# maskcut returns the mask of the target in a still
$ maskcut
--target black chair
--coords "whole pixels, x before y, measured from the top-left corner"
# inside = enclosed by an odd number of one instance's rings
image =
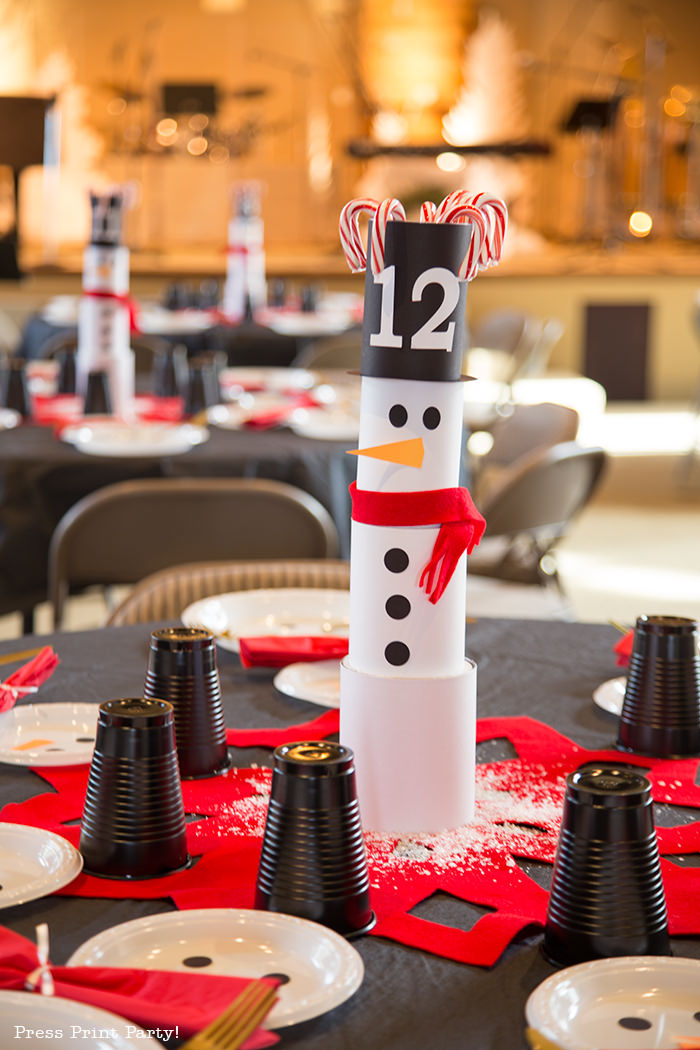
[[[289,367],[300,353],[305,341],[297,337],[277,332],[251,320],[244,320],[241,324],[234,326],[220,326],[212,330],[210,337],[211,346],[215,351],[225,353],[228,367]]]
[[[335,558],[339,552],[338,532],[328,512],[315,498],[293,486],[271,480],[230,478],[160,478],[129,481],[101,488],[79,501],[62,517],[51,538],[48,562],[48,585],[56,629],[62,626],[65,601],[69,593],[93,585],[104,587],[134,583],[156,570],[191,561],[202,555],[218,560],[265,558]]]
[[[514,462],[494,490],[479,506],[487,522],[484,539],[469,558],[468,571],[473,574],[544,586],[553,584],[563,591],[553,550],[565,535],[570,524],[587,505],[601,480],[607,456],[602,447],[585,448],[574,442],[564,442],[548,448],[534,450]]]

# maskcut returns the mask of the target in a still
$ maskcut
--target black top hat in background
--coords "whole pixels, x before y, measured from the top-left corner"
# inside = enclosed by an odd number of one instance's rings
[[[369,249],[366,275],[361,366],[361,375],[368,376],[434,381],[456,381],[461,379],[463,353],[466,347],[466,307],[467,281],[459,278],[459,270],[470,244],[471,228],[469,224],[389,221],[386,226],[384,275],[378,281],[372,271]],[[436,333],[435,342],[449,342],[452,348],[431,346],[432,333]],[[450,333],[450,339],[440,338],[439,333]],[[368,238],[371,244],[372,223]]]
[[[92,219],[90,244],[107,247],[120,245],[122,237],[122,215],[124,203],[123,195],[119,190],[101,194],[93,192],[89,193],[92,212]]]

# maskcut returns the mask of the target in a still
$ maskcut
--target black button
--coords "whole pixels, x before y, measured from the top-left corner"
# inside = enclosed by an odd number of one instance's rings
[[[388,644],[385,649],[385,657],[388,663],[394,666],[400,666],[406,664],[410,656],[410,651],[407,645],[402,642],[395,641]]]
[[[405,596],[396,594],[389,597],[385,604],[385,608],[388,615],[394,619],[403,619],[408,616],[411,610],[411,603]]]
[[[399,573],[404,571],[408,567],[409,561],[407,553],[401,548],[391,548],[385,553],[384,560],[385,567],[390,571],[394,573]]]

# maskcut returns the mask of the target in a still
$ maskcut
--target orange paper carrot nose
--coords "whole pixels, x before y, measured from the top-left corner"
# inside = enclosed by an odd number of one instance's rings
[[[422,438],[416,438],[357,450],[349,450],[349,454],[365,456],[402,465],[421,468],[424,456],[424,447]]]

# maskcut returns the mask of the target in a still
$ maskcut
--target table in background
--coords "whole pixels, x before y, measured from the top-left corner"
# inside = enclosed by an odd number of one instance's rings
[[[491,969],[461,964],[370,935],[353,941],[367,968],[363,985],[352,998],[326,1015],[280,1030],[281,1046],[309,1050],[429,1050],[525,1050],[523,1007],[530,992],[555,971],[540,952],[541,932],[532,932],[511,945]],[[611,747],[616,731],[616,719],[593,704],[591,694],[600,683],[616,674],[612,648],[619,636],[612,626],[484,619],[467,627],[467,654],[478,663],[478,716],[533,716],[590,749]],[[141,695],[151,629],[158,625],[139,626],[60,634],[39,639],[54,646],[62,662],[42,688],[36,702],[101,700]],[[53,896],[3,910],[1,923],[34,940],[36,923],[47,921],[51,931],[51,959],[64,964],[78,945],[99,932],[127,920],[173,909],[168,901],[90,899]],[[272,670],[243,671],[236,655],[219,649],[219,665],[226,724],[237,728],[289,725],[316,716],[319,707],[281,695],[272,686]],[[0,765],[0,791],[5,802],[22,801],[45,789],[45,782],[26,768]],[[271,752],[260,749],[234,750],[234,761],[240,766],[271,765]],[[700,959],[700,938],[673,940],[675,954]],[[434,899],[433,920],[454,924],[449,908],[456,902]],[[0,654],[37,643],[30,637],[0,644]],[[476,755],[484,761],[494,761],[493,751]]]
[[[355,441],[324,441],[304,437],[287,430],[227,430],[210,426],[208,440],[183,454],[163,457],[100,457],[84,454],[57,438],[50,427],[28,425],[0,432],[0,477],[3,491],[0,503],[0,614],[27,607],[45,600],[48,550],[51,535],[62,515],[82,497],[104,485],[134,478],[149,477],[258,477],[286,482],[311,494],[325,506],[334,520],[340,535],[340,557],[349,557],[350,503],[348,488],[356,473],[356,460],[345,452],[356,445]]]

